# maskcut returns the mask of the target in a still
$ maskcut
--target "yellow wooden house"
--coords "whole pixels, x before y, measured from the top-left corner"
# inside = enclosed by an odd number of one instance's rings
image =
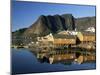
[[[90,50],[95,50],[96,49],[96,45],[95,47],[96,43],[96,39],[95,36],[96,38],[95,33],[91,32],[78,32],[77,36],[80,42],[79,47],[84,48]]]
[[[54,42],[53,43],[55,47],[60,46],[66,46],[76,44],[76,37],[73,35],[67,35],[57,34],[55,35],[54,36]]]
[[[95,33],[91,32],[78,32],[77,35],[78,39],[82,42],[95,42]]]

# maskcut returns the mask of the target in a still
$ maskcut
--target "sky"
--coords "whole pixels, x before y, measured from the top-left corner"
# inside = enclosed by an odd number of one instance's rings
[[[30,26],[37,20],[40,15],[54,15],[58,14],[60,15],[65,14],[69,14],[69,13],[73,15],[75,18],[82,17],[96,16],[95,7],[96,6],[83,5],[79,5],[63,4],[48,3],[38,2],[33,2],[17,1],[12,1],[11,10],[11,17],[12,31],[13,31],[17,30],[21,28],[25,28]]]

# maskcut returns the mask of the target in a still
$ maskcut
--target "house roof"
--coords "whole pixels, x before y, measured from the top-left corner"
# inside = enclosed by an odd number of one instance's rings
[[[66,39],[64,38],[69,39],[73,39],[71,38],[75,39],[75,36],[73,35],[66,35],[60,34],[56,34],[55,33],[54,38],[62,38]]]
[[[95,36],[95,32],[91,32],[85,31],[87,32],[80,32],[84,35],[91,36]]]

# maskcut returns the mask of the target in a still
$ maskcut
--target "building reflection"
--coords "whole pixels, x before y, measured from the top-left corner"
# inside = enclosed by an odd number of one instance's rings
[[[60,63],[66,65],[71,65],[72,63],[76,63],[80,64],[88,62],[96,62],[95,50],[90,51],[82,48],[83,49],[77,48],[68,48],[66,49],[62,49],[64,50],[60,49],[62,50],[58,49],[60,50],[56,49],[51,51],[47,50],[41,50],[37,51],[35,50],[31,50],[31,52],[35,55],[37,59],[40,63],[44,63],[45,62],[51,64],[55,64]]]

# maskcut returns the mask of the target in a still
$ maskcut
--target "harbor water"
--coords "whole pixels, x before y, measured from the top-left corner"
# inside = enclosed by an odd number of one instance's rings
[[[14,49],[13,47],[11,51],[12,55],[11,53],[12,57],[12,63],[11,61],[12,70],[12,74],[19,74],[32,73],[36,73],[51,72],[65,71],[69,71],[84,70],[91,70],[96,69],[96,63],[95,62],[78,64],[73,63],[69,64],[63,64],[59,62],[60,63],[50,64],[46,62],[42,62],[44,63],[39,62],[34,54],[28,49],[23,48],[19,49]]]

